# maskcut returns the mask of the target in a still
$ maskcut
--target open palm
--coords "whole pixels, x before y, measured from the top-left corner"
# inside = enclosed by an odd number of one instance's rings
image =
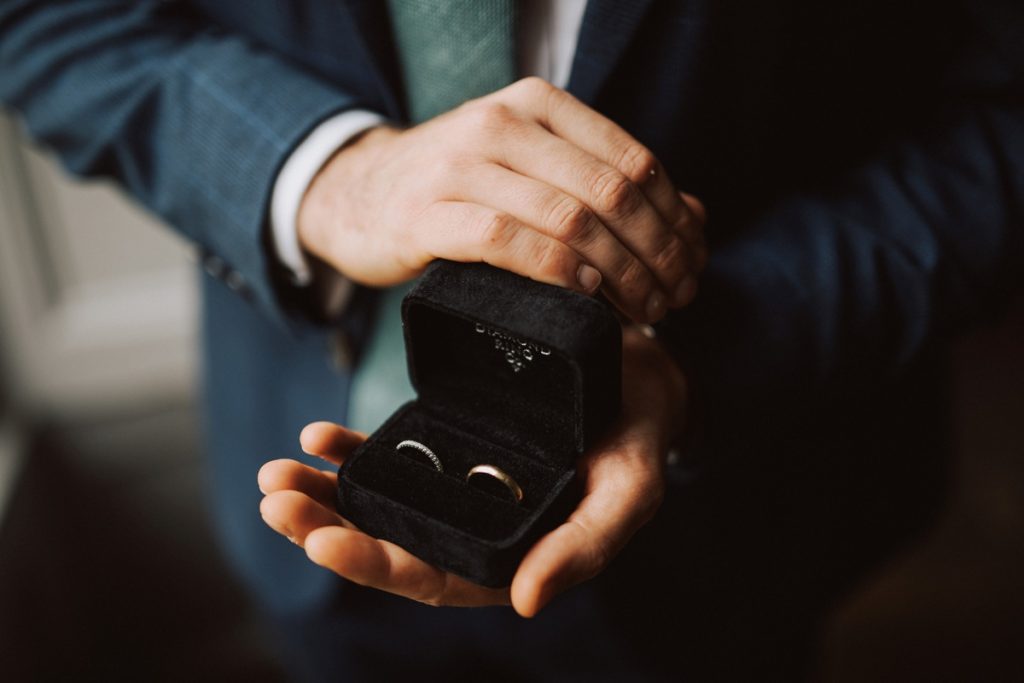
[[[338,514],[335,507],[337,476],[334,471],[323,471],[286,458],[266,463],[259,472],[259,485],[265,495],[259,510],[268,525],[305,549],[309,559],[352,581],[432,605],[471,606],[511,604],[521,616],[532,617],[558,593],[599,573],[659,508],[664,491],[663,462],[671,434],[679,429],[686,384],[674,364],[655,343],[631,329],[624,334],[623,414],[611,433],[576,463],[585,493],[577,508],[564,523],[542,538],[525,556],[508,588],[497,589],[480,586],[426,563],[393,543],[368,536]],[[318,422],[306,426],[299,439],[304,451],[339,466],[367,437],[332,423]]]

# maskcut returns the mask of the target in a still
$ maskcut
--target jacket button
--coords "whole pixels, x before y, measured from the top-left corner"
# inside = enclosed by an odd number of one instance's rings
[[[247,288],[246,281],[243,275],[237,271],[231,270],[226,276],[225,281],[228,287],[233,291],[240,293],[244,293]]]
[[[215,255],[208,255],[203,260],[203,265],[204,269],[210,276],[218,279],[222,277],[225,269],[225,262],[219,257]]]

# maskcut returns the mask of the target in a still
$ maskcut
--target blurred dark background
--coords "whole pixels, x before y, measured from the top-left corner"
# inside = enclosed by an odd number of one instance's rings
[[[196,383],[194,258],[188,248],[101,184],[69,182],[48,159],[23,145],[13,124],[0,118],[0,611],[0,680],[282,680],[271,637],[224,563],[206,513],[207,486],[200,449],[201,418]],[[943,681],[1024,680],[1024,341],[1024,306],[1018,304],[1005,318],[958,340],[949,354],[951,427],[954,454],[939,514],[927,530],[872,571],[837,606],[823,629],[819,678],[829,681]]]
[[[950,351],[953,456],[946,484],[945,503],[928,530],[876,570],[836,610],[825,635],[823,679],[831,681],[1024,681],[1024,307],[1019,300],[1005,318],[959,339]]]

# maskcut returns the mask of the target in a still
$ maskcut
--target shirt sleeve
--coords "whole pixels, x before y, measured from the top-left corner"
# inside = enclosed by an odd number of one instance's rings
[[[270,219],[273,242],[277,257],[290,272],[293,285],[304,286],[310,284],[312,277],[309,263],[299,243],[297,231],[297,216],[301,201],[314,178],[322,167],[336,152],[353,138],[368,129],[385,123],[384,117],[376,113],[364,110],[351,110],[332,116],[316,127],[295,149],[286,160],[274,184],[270,207]]]

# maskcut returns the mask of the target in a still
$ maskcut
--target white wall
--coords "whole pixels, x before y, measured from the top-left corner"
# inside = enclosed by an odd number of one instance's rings
[[[7,487],[14,469],[16,433],[35,420],[64,423],[115,417],[194,400],[196,389],[197,279],[192,248],[126,199],[116,188],[105,182],[70,180],[51,156],[26,144],[16,121],[0,112],[0,347],[3,388],[14,416],[7,417],[6,442],[0,449],[0,495]]]

